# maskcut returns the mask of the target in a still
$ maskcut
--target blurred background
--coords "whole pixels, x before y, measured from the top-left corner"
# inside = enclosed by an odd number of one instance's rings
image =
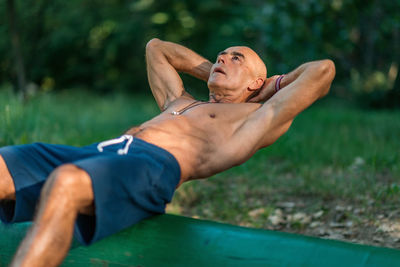
[[[172,202],[166,210],[170,213],[246,226],[299,233],[360,243],[400,248],[400,34],[400,0],[289,0],[285,1],[237,0],[204,0],[200,1],[178,0],[2,0],[0,4],[0,146],[29,143],[39,141],[79,146],[116,137],[132,125],[137,125],[157,115],[159,111],[148,86],[145,64],[145,44],[154,37],[186,45],[213,62],[218,52],[232,45],[246,45],[252,47],[266,63],[269,76],[289,72],[304,62],[327,58],[335,61],[337,74],[329,95],[299,115],[287,133],[271,146],[258,152],[246,163],[206,180],[185,183],[178,189]],[[182,75],[187,90],[199,99],[208,99],[206,84],[186,75]]]
[[[147,79],[144,64],[144,50],[146,42],[154,37],[180,43],[193,49],[213,62],[218,52],[231,45],[247,45],[256,50],[266,62],[270,75],[288,72],[303,62],[330,57],[336,64],[337,74],[331,94],[373,108],[391,108],[400,105],[400,80],[399,76],[400,52],[400,0],[369,1],[353,0],[293,0],[283,1],[229,0],[222,1],[206,0],[200,1],[178,0],[140,0],[136,1],[110,0],[5,0],[0,2],[0,85],[11,86],[21,92],[60,90],[79,87],[98,92],[122,91],[133,92],[148,91]],[[203,84],[191,82],[192,90],[202,90]]]

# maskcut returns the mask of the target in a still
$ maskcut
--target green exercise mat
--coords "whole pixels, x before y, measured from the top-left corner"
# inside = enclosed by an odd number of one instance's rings
[[[61,266],[105,266],[109,267],[136,266],[227,266],[338,266],[400,266],[400,250],[353,244],[345,242],[336,241],[266,230],[248,228],[166,214],[150,218],[137,224],[132,227],[87,247],[82,246],[74,241],[69,253]],[[7,266],[21,240],[24,236],[30,224],[29,223],[10,225],[0,224],[0,266]]]

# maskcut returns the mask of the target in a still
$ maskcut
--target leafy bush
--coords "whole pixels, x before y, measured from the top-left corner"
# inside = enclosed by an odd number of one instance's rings
[[[99,91],[128,90],[147,90],[144,56],[144,48],[147,41],[154,37],[184,44],[213,61],[218,52],[231,45],[247,45],[255,49],[267,63],[269,74],[286,73],[305,61],[327,58],[333,59],[337,69],[334,91],[337,95],[357,98],[369,106],[400,106],[399,72],[400,64],[400,2],[391,0],[373,1],[334,0],[326,1],[311,0],[263,1],[228,0],[222,1],[206,0],[200,1],[178,0],[141,0],[137,1],[117,0],[72,0],[68,1],[54,0],[15,0],[18,21],[28,79],[44,90],[78,87],[84,87]],[[3,0],[0,4],[0,12],[3,21],[0,25],[0,84],[15,79],[8,28],[6,6]],[[194,82],[194,89],[204,86]]]

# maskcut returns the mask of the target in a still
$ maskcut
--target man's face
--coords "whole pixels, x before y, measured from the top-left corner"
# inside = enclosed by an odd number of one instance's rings
[[[262,86],[262,84],[266,77],[266,69],[264,64],[254,51],[247,47],[231,47],[219,53],[215,64],[212,66],[208,82],[208,86],[210,91],[210,102],[223,102],[236,103],[245,102],[249,95]]]

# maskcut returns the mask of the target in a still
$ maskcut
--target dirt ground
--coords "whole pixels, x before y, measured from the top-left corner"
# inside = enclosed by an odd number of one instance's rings
[[[393,248],[400,249],[400,210],[392,207],[379,205],[379,207],[371,200],[367,208],[354,206],[348,203],[337,201],[325,201],[322,203],[315,203],[310,200],[305,200],[300,198],[285,202],[276,203],[276,209],[272,211],[267,218],[267,222],[263,228],[301,234],[329,239],[341,240],[354,243]],[[265,212],[263,209],[256,209],[249,212],[250,217],[257,220],[259,216]],[[251,226],[251,223],[244,222],[242,226]],[[311,207],[321,207],[318,210]]]

